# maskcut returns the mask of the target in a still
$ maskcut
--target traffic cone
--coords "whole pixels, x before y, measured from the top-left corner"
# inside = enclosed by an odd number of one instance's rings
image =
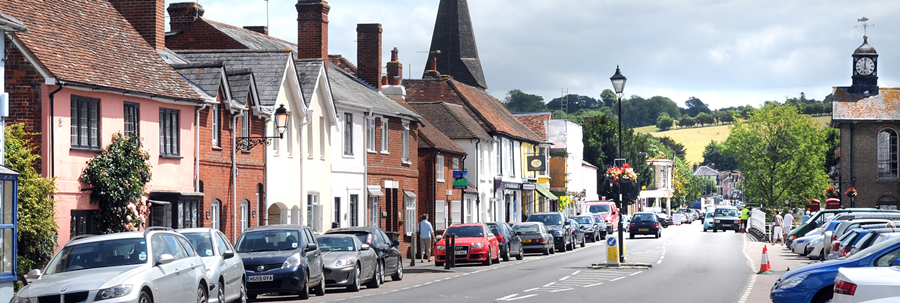
[[[767,246],[764,246],[762,253],[760,268],[759,272],[756,274],[771,274],[771,267],[768,256],[767,251]]]

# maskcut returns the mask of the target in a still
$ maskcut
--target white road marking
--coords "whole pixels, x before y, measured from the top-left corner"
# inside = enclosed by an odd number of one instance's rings
[[[571,275],[576,275],[582,271],[580,270],[575,272]]]
[[[541,287],[548,287],[556,283],[557,282],[552,282],[547,284],[546,284]]]
[[[624,277],[620,277],[610,280],[610,282],[611,282],[623,279],[626,277],[622,276]]]
[[[604,283],[602,282],[598,283],[592,284],[581,286],[585,288],[594,286],[601,285]]]
[[[756,280],[757,277],[758,276],[754,274],[751,278],[751,280],[747,288],[741,298],[738,302],[741,303],[747,302],[746,301],[748,297],[751,292]]]
[[[574,290],[571,288],[567,288],[565,289],[561,289],[550,291],[552,293],[565,291]]]
[[[632,276],[640,273],[643,271],[639,271],[631,274],[629,275]]]
[[[538,290],[541,288],[539,287],[535,288],[533,288],[525,290],[524,291],[524,292],[528,292],[536,290]]]
[[[531,297],[536,296],[536,294],[527,295],[520,297],[514,297],[518,295],[519,294],[512,294],[514,295],[510,295],[500,298],[496,299],[499,301],[511,301],[528,298]]]
[[[560,278],[559,281],[563,281],[571,277],[572,276],[567,276]]]

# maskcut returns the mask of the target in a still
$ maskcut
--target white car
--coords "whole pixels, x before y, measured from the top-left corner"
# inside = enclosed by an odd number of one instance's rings
[[[672,215],[672,219],[675,225],[681,225],[686,219],[685,220],[685,215],[680,213],[673,213]]]
[[[210,228],[193,228],[176,230],[186,237],[203,260],[206,269],[207,279],[211,287],[210,292],[209,303],[242,302],[246,302],[247,293],[246,288],[246,278],[244,265],[242,259],[236,255],[234,248],[224,235],[220,231]]]
[[[142,232],[129,232],[103,235],[75,237],[59,250],[48,263],[43,273],[36,269],[26,274],[26,280],[36,278],[21,290],[11,299],[11,303],[56,302],[138,302],[142,303],[157,302],[190,302],[207,303],[209,290],[203,261],[186,238],[168,228],[151,227]]]
[[[824,237],[821,236],[814,239],[807,244],[807,248],[808,252],[807,257],[814,260],[817,259],[824,259],[823,249],[824,247]]]
[[[834,294],[831,303],[844,303],[859,302],[878,299],[895,296],[900,292],[900,267],[896,266],[890,267],[870,267],[848,268],[840,268],[835,279]]]
[[[823,237],[820,235],[808,235],[803,237],[798,238],[793,241],[790,246],[792,252],[797,254],[804,255],[808,253],[807,249],[807,245],[812,241],[816,239],[820,239]]]

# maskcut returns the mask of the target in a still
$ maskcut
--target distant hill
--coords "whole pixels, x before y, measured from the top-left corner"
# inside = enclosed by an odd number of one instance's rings
[[[647,133],[657,137],[667,136],[671,138],[675,141],[684,145],[686,153],[686,159],[689,163],[694,162],[698,163],[703,161],[702,154],[704,149],[712,139],[718,142],[724,142],[730,133],[730,124],[728,125],[722,125],[705,127],[683,128],[661,132],[657,131],[655,126],[646,126],[633,129],[640,133]],[[820,116],[813,118],[826,126],[830,125],[831,120],[831,116]]]

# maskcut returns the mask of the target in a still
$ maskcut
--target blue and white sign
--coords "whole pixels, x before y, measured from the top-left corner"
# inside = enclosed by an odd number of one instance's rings
[[[607,242],[608,246],[613,247],[615,247],[617,243],[615,237],[611,237],[607,239]]]

